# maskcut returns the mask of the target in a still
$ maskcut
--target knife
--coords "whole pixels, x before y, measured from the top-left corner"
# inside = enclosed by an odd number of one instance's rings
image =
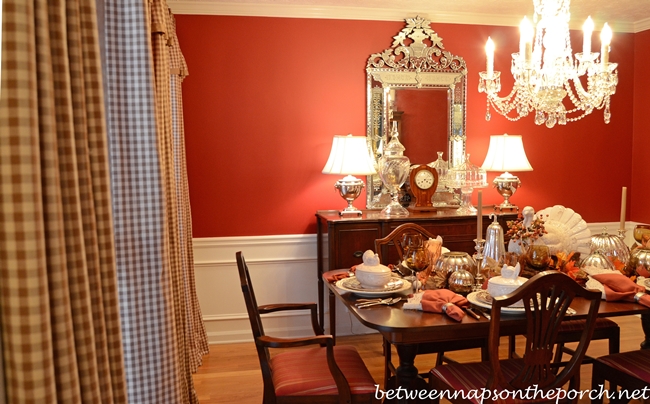
[[[472,317],[476,320],[480,320],[480,316],[473,311],[470,307],[466,307],[468,308],[465,308],[466,312]]]
[[[482,310],[478,310],[480,314],[484,316],[487,320],[491,320],[491,315],[486,312]]]

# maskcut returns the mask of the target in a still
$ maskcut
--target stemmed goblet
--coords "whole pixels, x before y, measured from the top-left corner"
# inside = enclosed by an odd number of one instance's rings
[[[421,282],[419,280],[417,274],[427,269],[430,265],[424,244],[422,235],[418,234],[407,234],[409,233],[403,235],[402,243],[404,250],[404,257],[405,265],[415,274],[413,277],[414,292],[416,293],[420,291]]]

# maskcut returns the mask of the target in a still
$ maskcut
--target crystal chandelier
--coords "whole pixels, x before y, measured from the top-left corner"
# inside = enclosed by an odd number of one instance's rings
[[[609,63],[609,55],[612,32],[606,22],[601,32],[601,53],[591,52],[591,37],[594,23],[589,16],[583,27],[583,52],[575,54],[575,61],[570,44],[569,25],[570,14],[569,10],[570,0],[533,0],[535,31],[525,16],[520,27],[521,34],[519,52],[512,54],[511,71],[515,81],[512,91],[505,97],[499,97],[497,93],[501,90],[500,72],[494,70],[494,44],[489,37],[486,45],[487,63],[487,71],[480,72],[479,92],[485,92],[487,96],[486,120],[490,120],[490,105],[500,114],[514,122],[534,111],[535,122],[538,126],[544,123],[550,128],[556,124],[564,125],[568,122],[576,121],[591,113],[595,109],[604,109],[604,122],[610,123],[610,96],[615,93],[617,82],[617,63]],[[567,95],[573,105],[568,109],[563,101]],[[586,90],[580,78],[586,75]]]

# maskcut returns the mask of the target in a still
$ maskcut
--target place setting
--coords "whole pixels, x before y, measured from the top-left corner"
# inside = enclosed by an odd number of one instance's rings
[[[368,250],[362,255],[363,263],[356,266],[352,272],[354,276],[349,276],[339,280],[335,284],[337,288],[347,292],[351,292],[360,297],[381,298],[400,293],[412,290],[412,284],[407,280],[394,275],[389,267],[380,264],[378,256],[372,250]]]

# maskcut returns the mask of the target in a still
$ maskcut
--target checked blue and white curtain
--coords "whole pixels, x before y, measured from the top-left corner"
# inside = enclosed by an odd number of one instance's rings
[[[107,117],[118,274],[118,283],[128,397],[130,403],[197,403],[191,377],[200,363],[201,356],[209,350],[194,285],[191,220],[185,158],[181,95],[181,82],[188,72],[176,37],[174,19],[164,0],[144,1],[106,0],[104,4],[104,14]]]

